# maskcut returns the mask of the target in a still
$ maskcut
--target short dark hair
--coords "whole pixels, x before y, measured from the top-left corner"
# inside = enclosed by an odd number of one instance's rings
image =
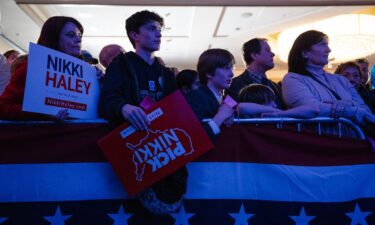
[[[183,70],[177,74],[176,79],[177,84],[178,88],[186,87],[190,89],[195,80],[197,79],[198,75],[196,71],[187,69],[185,70]]]
[[[247,86],[246,86],[240,90],[239,95],[239,102],[248,102],[260,104],[265,105],[275,101],[275,94],[273,90],[267,86],[260,84],[251,84]]]
[[[367,59],[363,58],[358,58],[360,59],[356,59],[355,62],[358,64],[363,64],[361,63],[367,64],[367,67],[369,65],[369,61]]]
[[[345,62],[347,63],[343,63],[339,65],[338,66],[335,71],[334,73],[337,74],[341,75],[344,70],[348,68],[355,68],[359,73],[361,80],[362,78],[362,72],[359,66],[354,62]]]
[[[322,32],[314,30],[309,30],[299,35],[296,40],[295,40],[291,49],[289,53],[288,60],[288,71],[291,72],[303,75],[308,75],[309,73],[306,69],[307,58],[303,57],[303,52],[306,51],[310,50],[312,46],[324,40],[328,40],[328,36]]]
[[[230,65],[234,65],[235,61],[233,55],[228,51],[224,49],[208,49],[201,54],[198,60],[197,69],[200,81],[203,84],[207,84],[207,75],[210,74],[214,74],[216,69],[224,67]]]
[[[268,42],[268,40],[263,38],[254,38],[244,43],[242,49],[244,61],[245,61],[246,65],[250,65],[253,61],[254,60],[251,55],[252,54],[259,54],[261,50],[261,43],[264,42]]]
[[[149,22],[154,21],[158,22],[163,28],[164,26],[164,22],[163,18],[156,13],[155,12],[151,12],[147,10],[143,10],[136,13],[132,15],[127,19],[126,20],[126,24],[125,26],[128,37],[133,47],[135,48],[135,44],[133,40],[130,37],[130,32],[134,32],[139,33],[139,28]]]
[[[14,50],[9,50],[4,53],[5,58],[7,58],[7,59],[14,53],[20,53],[18,51]]]
[[[59,51],[59,42],[60,34],[63,28],[66,24],[70,22],[76,25],[82,35],[84,31],[84,30],[82,25],[75,19],[71,17],[61,16],[53,16],[55,17],[51,17],[44,23],[37,43],[46,47]]]

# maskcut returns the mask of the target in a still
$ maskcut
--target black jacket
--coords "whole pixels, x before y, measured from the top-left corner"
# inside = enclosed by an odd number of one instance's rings
[[[157,85],[163,97],[168,95],[178,89],[177,88],[175,78],[172,72],[155,60],[152,66],[149,65],[140,57],[133,52],[129,52],[124,54],[121,54],[115,58],[107,69],[105,77],[104,77],[99,100],[99,111],[101,116],[114,122],[117,124],[123,123],[125,121],[122,115],[121,110],[124,104],[138,105],[142,100],[140,91],[142,90],[142,82],[144,83],[148,81],[146,75],[160,78]],[[183,167],[152,186],[152,189],[160,200],[168,204],[174,203],[180,199],[186,191],[188,173],[185,167]]]
[[[192,91],[187,94],[186,98],[193,111],[200,121],[203,119],[212,119],[216,114],[217,113],[220,106],[219,102],[217,100],[212,92],[206,85],[203,85],[196,90]],[[215,135],[212,130],[210,126],[206,123],[203,123],[203,126],[207,133],[211,139],[211,140],[215,140]]]
[[[121,113],[122,106],[126,104],[137,105],[142,101],[142,99],[140,91],[142,82],[147,81],[146,75],[152,73],[158,73],[157,76],[159,75],[161,84],[157,84],[160,86],[163,97],[168,95],[178,89],[177,88],[175,78],[173,74],[169,69],[162,65],[156,59],[152,66],[149,65],[140,57],[133,52],[129,52],[124,54],[121,54],[114,59],[107,69],[106,72],[101,89],[99,100],[99,112],[102,117],[118,123],[125,121]]]

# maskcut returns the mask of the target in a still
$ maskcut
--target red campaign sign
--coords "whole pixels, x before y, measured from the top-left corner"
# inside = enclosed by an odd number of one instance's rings
[[[176,91],[159,102],[155,103],[145,111],[152,122],[147,131],[137,131],[129,124],[125,123],[98,141],[99,145],[108,160],[112,165],[129,195],[135,195],[180,168],[214,147],[209,138],[180,91]]]

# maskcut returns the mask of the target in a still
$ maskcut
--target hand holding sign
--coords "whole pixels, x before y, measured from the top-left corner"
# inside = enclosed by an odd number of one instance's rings
[[[68,110],[69,109],[61,109],[57,114],[55,117],[57,120],[63,120],[67,119],[69,115]]]
[[[148,126],[150,125],[150,121],[148,120],[147,116],[143,110],[142,108],[128,104],[125,104],[122,108],[121,112],[124,118],[128,121],[138,130],[147,130]]]
[[[134,195],[167,176],[199,156],[213,147],[213,146],[204,130],[180,92],[176,91],[148,108],[145,108],[145,112],[138,107],[130,105],[125,105],[128,118],[132,114],[148,112],[147,120],[153,122],[146,131],[136,131],[134,126],[130,126],[126,123],[116,129],[108,135],[100,140],[99,144],[105,155],[114,168],[117,174],[120,178],[129,194]]]
[[[225,96],[227,97],[223,100],[223,103],[218,110],[218,111],[212,120],[213,120],[218,127],[220,127],[224,122],[226,126],[230,126],[232,123],[234,116],[233,117],[234,111],[234,109],[233,109],[237,104],[238,103],[229,96]]]
[[[97,105],[99,94],[99,83],[95,75],[96,71],[94,67],[83,61],[74,57],[52,49],[30,43],[25,91],[22,111],[41,113],[51,115],[59,119],[65,119],[67,116],[66,112],[60,110],[63,109],[69,109],[69,115],[73,118],[90,119],[98,117],[97,112]]]

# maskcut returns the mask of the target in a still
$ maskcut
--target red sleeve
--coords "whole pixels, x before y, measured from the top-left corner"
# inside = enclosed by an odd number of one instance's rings
[[[34,120],[42,119],[46,119],[48,116],[35,113],[23,112],[22,108],[26,78],[27,70],[27,61],[18,67],[12,75],[11,79],[9,83],[6,87],[3,93],[0,97],[0,119],[7,120],[25,120],[36,119]]]

